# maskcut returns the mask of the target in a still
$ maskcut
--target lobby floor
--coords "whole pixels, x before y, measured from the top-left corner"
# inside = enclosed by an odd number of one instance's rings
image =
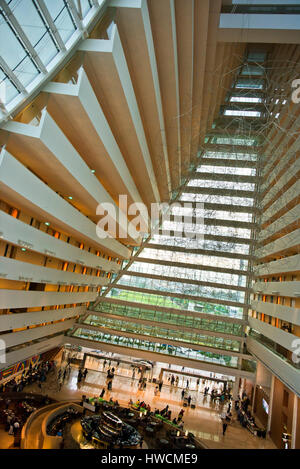
[[[223,409],[220,405],[211,402],[210,396],[205,397],[201,391],[204,386],[204,382],[198,390],[191,390],[190,395],[196,399],[196,408],[185,407],[184,418],[184,429],[189,431],[202,440],[209,448],[222,449],[277,449],[270,438],[262,439],[253,435],[236,421],[235,411],[233,409],[233,421],[227,428],[225,436],[222,435],[222,424],[219,415],[228,408],[226,403]],[[155,384],[147,383],[146,389],[142,391],[138,389],[138,379],[131,379],[132,369],[120,366],[115,372],[111,391],[106,391],[104,395],[105,400],[111,398],[118,400],[120,404],[127,405],[130,397],[134,402],[138,399],[143,400],[151,406],[151,411],[155,408],[162,409],[168,404],[172,414],[171,418],[177,417],[182,405],[181,397],[182,387],[177,388],[169,386],[167,379],[165,379],[160,395],[154,396]],[[80,383],[77,383],[78,368],[73,366],[61,389],[55,376],[49,376],[42,387],[42,393],[59,400],[79,400],[84,393],[87,397],[98,396],[106,384],[106,374],[102,366],[96,366],[97,371],[89,369],[86,379]],[[28,392],[41,392],[36,383],[24,388]],[[195,387],[195,379],[192,387]],[[106,364],[105,371],[108,368]]]

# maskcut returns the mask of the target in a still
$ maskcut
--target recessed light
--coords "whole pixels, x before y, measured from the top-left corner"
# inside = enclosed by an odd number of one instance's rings
[[[72,200],[74,198],[72,196],[68,196],[68,199]]]

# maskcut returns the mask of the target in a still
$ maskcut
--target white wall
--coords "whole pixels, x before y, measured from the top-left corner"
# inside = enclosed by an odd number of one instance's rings
[[[106,277],[100,277],[85,274],[85,275],[77,273],[60,270],[53,268],[49,268],[27,262],[24,262],[6,257],[0,256],[0,270],[1,268],[0,276],[11,280],[24,281],[22,280],[45,284],[54,284],[56,285],[63,284],[95,287],[107,285],[110,280]]]
[[[0,238],[12,244],[20,245],[20,242],[27,244],[31,250],[73,263],[78,263],[90,267],[99,269],[110,272],[118,272],[121,266],[115,262],[108,260],[60,240],[15,218],[0,210]]]
[[[71,318],[78,315],[80,316],[84,314],[86,310],[86,306],[79,306],[71,308],[65,308],[50,310],[30,312],[0,315],[0,331],[6,331],[12,329],[16,329],[29,326],[30,325],[36,325],[41,324],[47,322],[55,321],[66,318]]]
[[[4,149],[2,149],[0,159],[0,191],[5,199],[9,195],[10,199],[17,199],[21,206],[26,206],[42,220],[47,220],[62,228],[64,230],[72,234],[79,239],[85,239],[94,246],[102,249],[109,250],[113,257],[121,257],[128,258],[130,255],[130,250],[116,240],[111,238],[101,239],[96,235],[96,225],[79,211],[57,194],[24,166]]]
[[[0,349],[6,348],[5,349],[18,345],[47,336],[54,334],[58,332],[62,332],[67,330],[73,326],[75,319],[71,319],[69,320],[46,326],[42,326],[17,332],[12,332],[5,334],[1,335],[0,345]]]
[[[79,292],[71,293],[67,292],[35,291],[9,290],[3,289],[0,292],[0,309],[4,309],[30,307],[50,306],[55,305],[60,305],[78,303],[83,303],[95,300],[98,294],[97,292]]]

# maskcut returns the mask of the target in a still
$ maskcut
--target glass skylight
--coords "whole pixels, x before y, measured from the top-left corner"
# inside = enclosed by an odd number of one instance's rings
[[[259,117],[261,116],[261,112],[257,111],[236,110],[235,110],[225,110],[224,115],[233,116],[252,117]]]
[[[243,96],[233,96],[230,98],[230,102],[237,102],[254,103],[260,103],[262,102],[262,98],[257,97]]]
[[[83,30],[86,25],[85,21],[92,9],[95,15],[101,5],[101,0],[98,7],[93,6],[92,0],[79,0],[74,2],[74,6],[63,0],[45,0],[41,3],[31,0],[5,0],[4,5],[0,6],[0,55],[3,61],[0,66],[0,82],[1,100],[6,109],[4,113],[10,111],[16,103],[15,98],[21,98],[26,92],[30,93],[34,86],[38,86],[39,82],[58,64],[57,57],[60,53],[62,57],[70,49],[81,34],[78,23],[80,22]],[[91,14],[89,21],[93,18]]]

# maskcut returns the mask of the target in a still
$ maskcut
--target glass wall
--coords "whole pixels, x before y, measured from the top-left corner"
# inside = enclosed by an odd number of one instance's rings
[[[165,296],[149,293],[119,289],[114,287],[109,292],[107,295],[108,298],[115,298],[120,300],[152,305],[160,306],[168,308],[173,308],[201,312],[214,315],[221,315],[238,318],[243,318],[243,307],[237,307],[221,304],[217,304],[200,301],[194,301],[190,299],[182,298],[178,298],[175,296]]]
[[[168,280],[161,280],[157,279],[132,276],[124,274],[118,282],[118,286],[128,286],[145,289],[174,294],[183,294],[190,296],[195,296],[234,302],[241,303],[244,301],[245,292],[238,291],[227,289],[209,287],[181,282],[176,282]]]
[[[238,358],[227,355],[223,355],[210,352],[197,351],[189,348],[158,343],[151,341],[136,339],[115,335],[107,334],[103,332],[79,328],[74,332],[69,334],[71,336],[93,341],[101,342],[137,349],[168,355],[171,355],[194,360],[213,363],[218,365],[228,366],[236,369],[238,365]]]
[[[152,310],[136,307],[106,302],[101,301],[94,309],[91,305],[92,310],[108,314],[146,320],[169,324],[180,325],[191,328],[192,328],[236,335],[241,335],[243,328],[241,324],[229,322],[223,322],[217,318],[210,319],[192,316],[187,313],[183,314],[182,312],[177,314],[173,312]],[[97,316],[90,315],[89,318],[96,318]]]
[[[114,318],[110,318],[95,316],[90,316],[82,322],[84,324],[88,324],[103,327],[110,329],[142,335],[148,335],[154,338],[156,337],[168,339],[173,341],[177,341],[217,348],[238,352],[240,351],[240,342],[222,337],[206,336],[200,333],[188,331],[180,329],[168,329],[163,327],[163,325],[158,326],[154,325],[148,325],[131,322],[127,322],[122,320],[118,320]]]

